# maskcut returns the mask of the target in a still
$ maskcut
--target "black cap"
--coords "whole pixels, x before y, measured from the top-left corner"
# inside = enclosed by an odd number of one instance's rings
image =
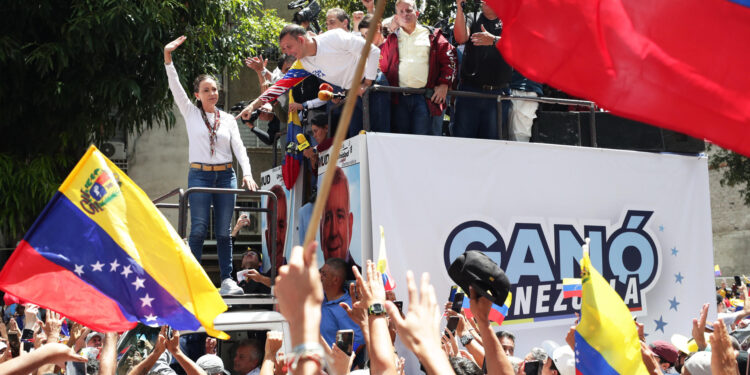
[[[470,285],[476,291],[494,303],[500,305],[504,304],[510,288],[510,284],[508,279],[503,270],[485,254],[479,251],[470,250],[466,252],[457,258],[451,265],[448,271],[450,278],[468,294]]]

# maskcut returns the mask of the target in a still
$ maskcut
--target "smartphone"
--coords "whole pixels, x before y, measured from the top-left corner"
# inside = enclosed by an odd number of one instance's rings
[[[336,345],[345,353],[350,357],[353,351],[353,347],[354,331],[350,329],[346,330],[338,330],[336,336]]]
[[[458,288],[456,285],[452,285],[450,290],[449,299],[447,299],[451,302],[453,302],[455,296],[457,292]]]
[[[171,326],[167,326],[166,331],[167,338],[171,340],[173,337],[173,330]]]
[[[450,316],[447,321],[446,330],[450,331],[451,333],[455,333],[456,328],[458,324],[460,318],[457,316]]]
[[[20,336],[18,332],[9,332],[8,335],[8,346],[10,347],[11,353],[14,358],[20,355]]]
[[[539,375],[542,367],[541,365],[541,361],[529,361],[524,363],[524,369],[525,375]]]
[[[463,292],[457,292],[455,296],[452,305],[452,310],[459,313],[461,312],[462,308],[463,301],[465,297]]]
[[[403,309],[403,301],[393,301],[394,305],[396,306],[399,311],[399,312],[403,319],[404,316]]]
[[[734,277],[734,281],[735,285],[739,286],[742,285],[742,280],[741,282],[740,276],[735,275]]]

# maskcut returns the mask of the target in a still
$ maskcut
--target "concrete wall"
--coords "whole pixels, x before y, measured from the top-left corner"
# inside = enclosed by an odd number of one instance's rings
[[[714,252],[715,264],[719,265],[723,276],[740,275],[744,274],[750,276],[750,257],[747,252],[750,247],[750,208],[745,206],[737,188],[722,187],[720,183],[721,175],[721,170],[709,170]]]

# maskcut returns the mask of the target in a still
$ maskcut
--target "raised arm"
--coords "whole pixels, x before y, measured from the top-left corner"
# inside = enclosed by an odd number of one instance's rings
[[[187,375],[206,375],[206,372],[182,352],[179,346],[179,339],[180,335],[178,331],[174,330],[171,340],[164,333],[164,338],[167,350],[173,355],[175,359],[185,371]]]
[[[457,44],[463,44],[467,42],[469,37],[469,29],[466,23],[466,17],[463,11],[463,2],[466,0],[457,0],[457,4],[456,17],[454,23],[454,37]]]
[[[311,74],[304,69],[300,61],[298,59],[292,66],[286,74],[277,82],[266,90],[240,113],[237,118],[249,119],[251,114],[254,110],[259,108],[265,103],[273,103],[281,95],[306,78],[311,75]]]
[[[476,318],[480,333],[484,341],[485,361],[488,375],[514,375],[513,367],[503,349],[491,326],[489,319],[489,313],[492,307],[492,302],[488,299],[481,296],[472,288],[470,291],[472,313]]]
[[[174,99],[175,103],[178,107],[183,115],[183,116],[189,111],[191,107],[195,108],[180,82],[178,74],[172,62],[172,58],[171,54],[175,50],[186,40],[186,36],[182,36],[167,44],[164,49],[164,59],[166,72],[167,72],[169,87]]]

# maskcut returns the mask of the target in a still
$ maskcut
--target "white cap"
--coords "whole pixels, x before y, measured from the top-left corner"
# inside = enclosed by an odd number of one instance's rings
[[[209,375],[217,374],[222,373],[227,375],[231,374],[224,369],[224,365],[222,359],[216,355],[212,354],[207,354],[200,357],[195,363],[200,367]]]
[[[575,356],[573,350],[569,346],[565,345],[559,347],[555,349],[551,356],[556,368],[561,375],[575,375]]]

